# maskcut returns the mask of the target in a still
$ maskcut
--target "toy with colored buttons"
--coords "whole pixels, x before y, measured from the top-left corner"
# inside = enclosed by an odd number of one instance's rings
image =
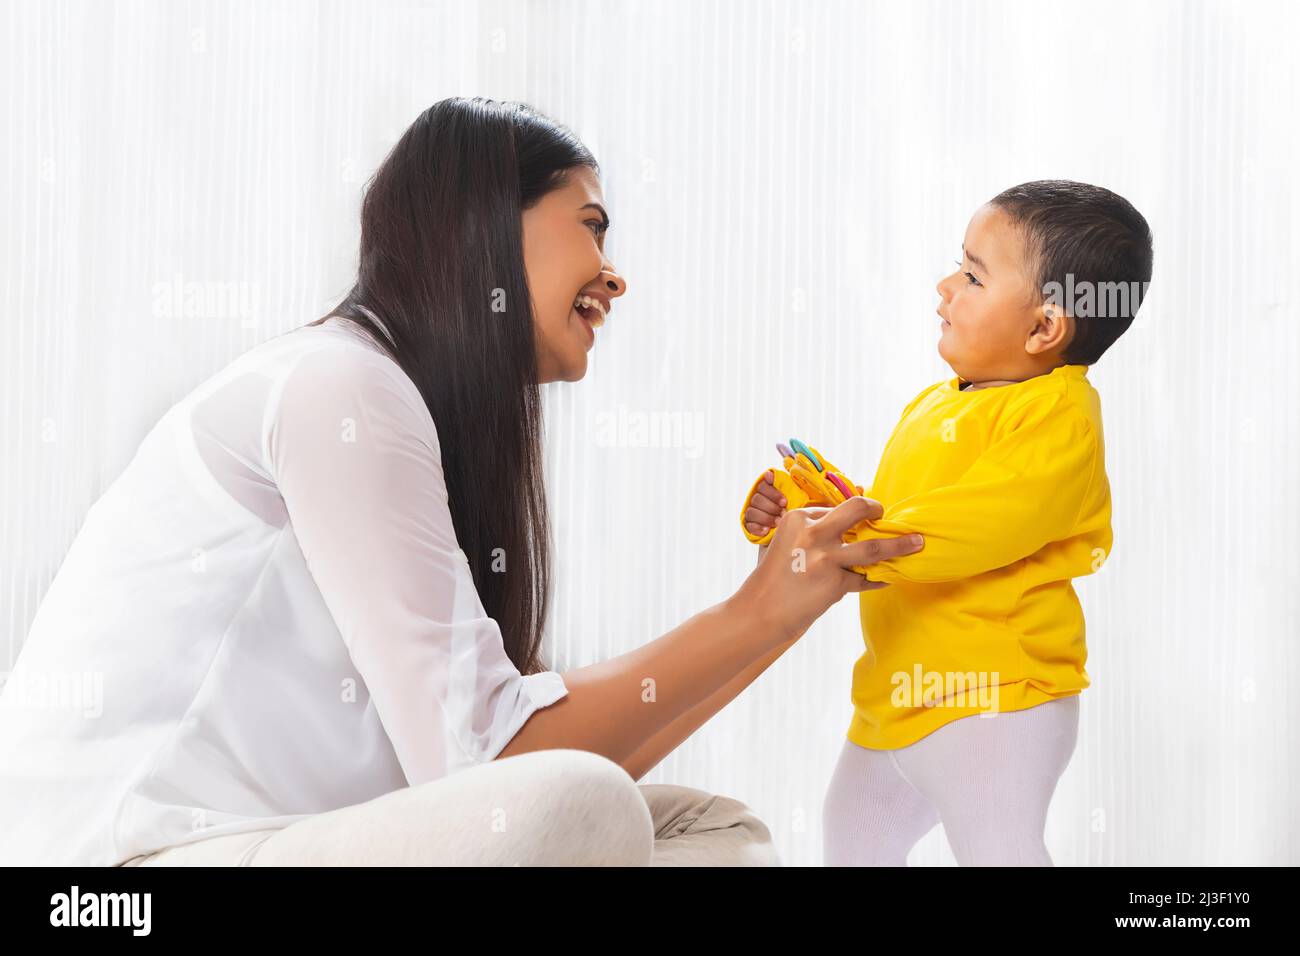
[[[853,496],[865,494],[864,489],[853,482],[814,448],[792,437],[788,444],[778,443],[776,447],[786,470],[772,469],[774,488],[786,498],[786,510],[811,506],[833,507]],[[746,526],[745,513],[766,473],[766,469],[752,485],[744,500],[741,515],[742,530],[748,540],[756,544],[768,544],[775,532],[775,527],[761,536],[751,533]]]

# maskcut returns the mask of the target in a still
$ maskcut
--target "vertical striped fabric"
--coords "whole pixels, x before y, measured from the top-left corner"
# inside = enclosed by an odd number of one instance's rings
[[[11,661],[83,515],[167,406],[246,347],[321,315],[351,284],[361,185],[405,126],[430,103],[453,94],[525,99],[574,127],[600,158],[614,226],[607,247],[631,286],[599,334],[585,381],[547,386],[547,463],[559,570],[549,642],[558,668],[578,666],[632,649],[731,593],[755,560],[737,530],[738,497],[781,439],[805,437],[865,483],[904,401],[949,372],[936,353],[935,281],[949,270],[971,211],[1004,187],[1033,178],[1075,178],[1115,188],[1142,209],[1156,232],[1156,277],[1139,322],[1091,374],[1104,399],[1116,545],[1105,571],[1081,583],[1091,654],[1079,745],[1049,817],[1048,847],[1063,865],[1300,863],[1297,691],[1300,656],[1297,265],[1297,12],[1288,2],[625,2],[6,2],[0,5],[0,395],[0,665]],[[853,598],[834,608],[756,684],[646,778],[729,792],[768,819],[787,864],[820,862],[820,801],[849,719],[850,668],[861,647]],[[950,865],[953,859],[937,828],[913,851],[913,863]]]

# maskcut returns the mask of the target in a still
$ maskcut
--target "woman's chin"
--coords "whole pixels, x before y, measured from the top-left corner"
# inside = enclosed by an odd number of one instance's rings
[[[588,367],[588,361],[586,351],[575,354],[569,361],[565,363],[565,368],[562,380],[568,382],[576,382],[584,378]]]
[[[546,360],[539,365],[539,385],[555,382],[577,382],[585,376],[587,369],[587,357],[584,351],[574,350],[567,353],[551,352]]]

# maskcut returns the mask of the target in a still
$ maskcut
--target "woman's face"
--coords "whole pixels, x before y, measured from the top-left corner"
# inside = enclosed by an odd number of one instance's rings
[[[603,247],[608,221],[599,180],[589,167],[578,167],[569,171],[566,185],[552,191],[522,215],[525,270],[532,301],[540,383],[581,380],[587,369],[587,352],[591,348],[613,300],[625,293],[626,285],[604,254]]]

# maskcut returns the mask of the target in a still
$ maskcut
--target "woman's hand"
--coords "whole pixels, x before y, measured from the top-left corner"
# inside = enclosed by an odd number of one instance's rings
[[[884,514],[880,503],[856,495],[833,508],[809,507],[783,512],[776,521],[776,531],[769,545],[761,547],[758,566],[731,599],[750,612],[777,623],[784,643],[797,639],[823,613],[846,594],[885,587],[884,583],[874,582],[849,569],[855,566],[866,566],[882,560],[914,553],[924,546],[920,535],[874,539],[844,545],[843,534],[862,521],[878,519]],[[771,488],[764,482],[759,489]]]

